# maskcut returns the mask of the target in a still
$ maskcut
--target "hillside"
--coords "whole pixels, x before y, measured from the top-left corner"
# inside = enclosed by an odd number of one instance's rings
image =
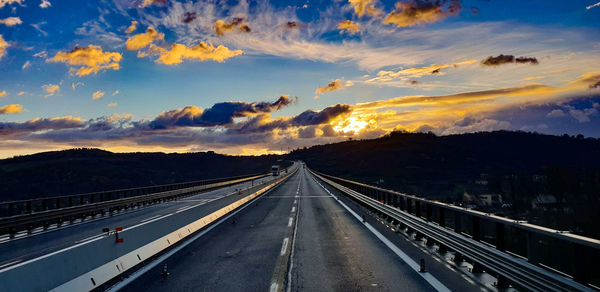
[[[489,211],[525,219],[551,227],[573,230],[600,237],[600,229],[591,223],[600,219],[597,211],[600,207],[600,139],[566,136],[555,136],[521,132],[499,131],[445,136],[437,136],[432,134],[395,132],[378,139],[344,142],[294,150],[288,158],[304,160],[310,168],[326,173],[408,193],[458,204],[464,203],[463,194],[500,194],[504,202],[511,204],[511,208],[475,207]],[[532,202],[541,197],[555,199],[554,203],[532,210]]]
[[[272,155],[254,156],[229,156],[206,152],[183,154],[145,153],[113,153],[97,149],[74,149],[70,150],[47,152],[0,160],[0,201],[22,199],[46,196],[71,194],[132,187],[163,184],[232,176],[269,171],[272,164],[276,164],[280,157]]]

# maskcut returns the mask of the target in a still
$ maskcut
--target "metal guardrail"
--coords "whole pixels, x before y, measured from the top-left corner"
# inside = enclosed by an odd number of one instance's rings
[[[600,284],[600,240],[580,236],[481,212],[384,189],[312,171],[319,178],[345,193],[365,207],[382,215],[388,219],[416,233],[418,238],[427,238],[427,244],[437,244],[441,250],[454,250],[457,254],[457,258],[465,257],[474,263],[474,270],[484,269],[498,275],[498,286],[505,286],[509,282],[519,287],[535,291],[575,291],[590,290]]]
[[[8,234],[13,235],[17,232],[23,230],[30,230],[40,226],[47,228],[50,224],[55,223],[59,225],[66,221],[72,221],[79,217],[83,219],[89,215],[95,215],[98,213],[112,212],[119,209],[143,205],[151,203],[174,199],[204,191],[265,177],[271,175],[269,174],[252,175],[233,178],[227,178],[194,182],[188,184],[197,184],[199,185],[184,188],[128,197],[124,197],[100,202],[88,202],[84,204],[37,212],[28,213],[15,216],[0,218],[0,234]],[[177,184],[185,187],[188,183]],[[215,180],[220,182],[207,183]],[[74,196],[64,196],[68,198]]]
[[[41,198],[22,200],[0,202],[0,218],[4,217],[8,217],[63,208],[96,203],[118,199],[140,196],[154,193],[170,191],[187,188],[211,184],[225,181],[245,178],[260,175],[264,173],[252,174],[238,176],[194,181],[170,184],[113,190],[89,193],[60,196],[45,197]]]

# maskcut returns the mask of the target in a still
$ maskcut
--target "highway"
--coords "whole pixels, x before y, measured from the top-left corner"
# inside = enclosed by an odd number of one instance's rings
[[[113,288],[120,288],[124,291],[312,291],[449,291],[479,291],[487,289],[473,281],[465,281],[463,274],[452,270],[442,261],[435,261],[416,245],[369,216],[364,224],[362,218],[363,210],[358,206],[338,196],[338,192],[316,180],[306,169],[301,169],[294,176],[256,200],[246,208],[186,246],[147,272],[135,274]],[[428,273],[419,273],[413,264],[426,257]],[[166,263],[168,275],[162,275]]]
[[[194,217],[209,211],[203,209],[212,205],[220,205],[230,201],[239,199],[239,194],[237,190],[242,189],[268,181],[273,180],[272,176],[251,181],[196,194],[180,200],[163,202],[132,209],[115,212],[112,216],[108,215],[103,216],[99,214],[93,218],[89,216],[83,221],[79,220],[59,226],[53,225],[46,230],[39,228],[35,230],[30,234],[20,233],[13,239],[9,239],[6,234],[0,240],[0,270],[5,269],[25,261],[78,244],[84,244],[106,235],[101,230],[106,227],[113,230],[117,227],[122,227],[126,230],[159,220],[172,215],[182,213],[193,213]],[[249,192],[244,192],[245,196]]]

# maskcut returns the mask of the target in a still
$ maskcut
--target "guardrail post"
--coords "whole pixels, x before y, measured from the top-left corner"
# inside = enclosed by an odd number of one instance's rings
[[[585,246],[580,246],[576,244],[572,243],[571,246],[573,250],[573,279],[578,282],[584,284],[589,283],[591,279],[589,271],[591,267],[586,264],[586,260],[591,253],[588,253]]]
[[[438,222],[441,227],[445,227],[446,226],[445,217],[445,209],[442,207],[438,207],[439,209],[439,222]]]
[[[8,216],[13,216],[14,214],[14,203],[9,203],[8,206]]]
[[[42,202],[42,211],[46,211],[48,209],[47,206],[48,208],[47,204],[48,206],[47,201],[47,199],[43,199]]]
[[[79,204],[82,205],[84,204],[84,196],[82,195],[80,195],[80,200]]]
[[[31,214],[32,212],[32,203],[31,201],[27,201],[26,204],[26,212],[27,214]]]
[[[421,218],[421,205],[419,200],[415,200],[415,214],[417,218]]]
[[[61,208],[60,199],[61,198],[56,198],[56,209],[57,209]]]
[[[406,212],[408,213],[412,213],[412,200],[408,198],[406,198]]]
[[[69,196],[68,199],[68,203],[69,207],[72,207],[73,205],[73,196]]]
[[[427,203],[426,206],[426,219],[428,222],[432,221],[432,208],[431,204]]]
[[[456,211],[454,213],[454,230],[455,232],[460,234],[462,231],[462,217],[460,212]]]
[[[526,233],[527,254],[527,260],[532,264],[536,264],[538,263],[537,248],[537,238],[535,234],[533,232],[529,231],[525,231]]]
[[[505,241],[505,228],[504,224],[500,222],[496,222],[496,234],[495,238],[496,242],[496,249],[500,251],[504,251],[506,250]]]
[[[479,241],[481,237],[480,234],[480,218],[476,216],[472,215],[471,214],[472,222],[472,239],[476,241]]]

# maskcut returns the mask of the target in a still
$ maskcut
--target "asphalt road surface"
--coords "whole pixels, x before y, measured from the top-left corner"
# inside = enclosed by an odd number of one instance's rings
[[[112,215],[103,216],[99,214],[95,218],[88,217],[85,221],[59,226],[54,225],[47,230],[36,230],[31,234],[20,234],[14,239],[10,239],[6,236],[0,238],[0,270],[30,259],[97,238],[104,235],[101,230],[106,227],[112,230],[116,227],[122,227],[126,229],[167,215],[186,211],[191,212],[213,204],[222,204],[226,201],[235,201],[238,193],[236,190],[245,188],[274,179],[272,176],[251,181],[196,194],[177,201],[169,201],[128,210]],[[179,226],[172,226],[176,229]]]
[[[360,207],[336,198],[339,194],[330,187],[322,186],[306,169],[301,169],[298,173],[254,202],[236,215],[168,258],[163,263],[143,274],[124,287],[124,291],[357,291],[481,291],[481,287],[464,280],[461,274],[445,267],[443,263],[429,260],[428,270],[432,273],[419,273],[389,246],[402,249],[406,256],[416,261],[426,255],[416,246],[392,231],[377,225],[383,225],[370,218],[366,225],[341,204],[362,215]],[[390,239],[387,244],[376,236],[375,231]],[[163,275],[164,264],[167,264],[168,275]]]

